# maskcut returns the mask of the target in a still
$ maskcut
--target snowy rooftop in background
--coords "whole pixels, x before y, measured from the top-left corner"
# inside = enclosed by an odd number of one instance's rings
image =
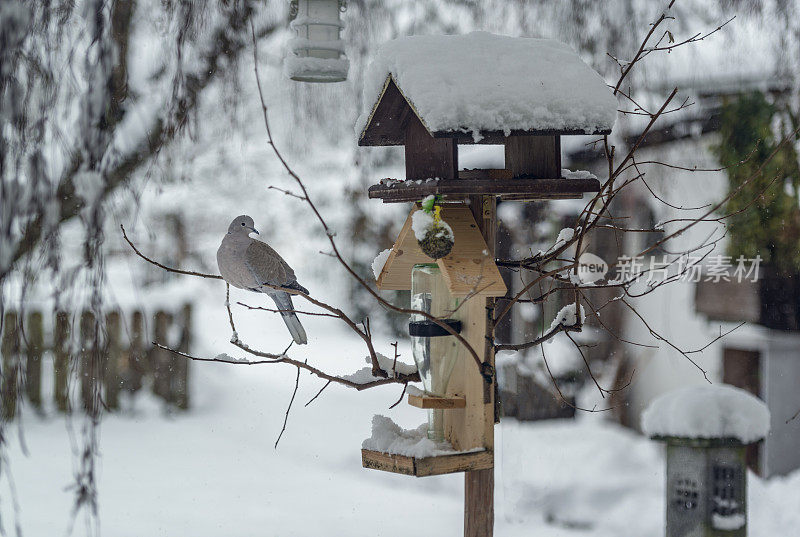
[[[642,415],[642,430],[651,437],[670,437],[714,439],[735,439],[745,444],[756,442],[768,434],[770,426],[770,413],[765,403],[744,390],[726,385],[705,385],[681,388],[667,393],[654,400]]]
[[[617,103],[602,77],[585,63],[570,47],[555,40],[507,37],[484,32],[474,32],[465,35],[449,36],[411,36],[389,41],[379,48],[367,72],[364,93],[364,104],[370,107],[357,119],[356,130],[361,140],[375,113],[376,106],[387,89],[389,75],[431,133],[466,132],[478,137],[480,131],[503,131],[507,137],[513,131],[551,131],[582,133],[606,132],[612,129],[617,113]]]

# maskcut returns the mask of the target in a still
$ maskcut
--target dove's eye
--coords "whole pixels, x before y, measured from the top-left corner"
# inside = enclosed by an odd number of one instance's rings
[[[240,224],[243,226],[245,226],[245,223],[243,222]]]

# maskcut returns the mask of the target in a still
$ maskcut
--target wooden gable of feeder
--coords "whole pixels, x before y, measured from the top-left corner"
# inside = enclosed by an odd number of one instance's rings
[[[441,213],[442,220],[452,227],[454,238],[454,246],[449,255],[435,261],[422,252],[412,228],[412,216],[419,208],[415,206],[409,214],[377,279],[378,288],[384,290],[411,290],[411,271],[415,264],[426,263],[437,263],[442,272],[451,294],[455,297],[473,296],[496,297],[506,295],[507,288],[493,259],[488,253],[488,247],[469,208],[461,206],[443,206]]]
[[[359,146],[405,146],[406,181],[386,180],[369,188],[369,196],[388,202],[415,201],[431,194],[454,198],[485,193],[512,200],[579,198],[586,192],[598,192],[601,185],[593,175],[563,177],[561,166],[561,135],[602,135],[610,133],[616,114],[616,102],[600,76],[584,63],[571,49],[554,41],[500,36],[478,32],[462,36],[414,36],[387,43],[386,60],[381,60],[382,51],[371,68],[370,78],[384,83],[374,96],[364,95],[372,107],[359,120]],[[458,144],[489,144],[505,146],[505,168],[491,170],[459,170]],[[516,118],[501,129],[489,116],[474,118],[462,117],[464,109],[497,106],[496,115],[507,115]],[[541,57],[569,72],[572,79],[565,84],[556,72],[536,72],[544,68]],[[548,106],[542,99],[557,94],[559,107],[548,116],[538,118],[534,111]],[[498,59],[509,50],[515,51],[516,70],[507,69]],[[463,54],[473,59],[468,68],[460,68],[456,60]],[[483,80],[492,81],[491,92],[480,92]],[[590,103],[581,102],[584,95],[596,95]],[[441,73],[440,80],[429,80],[431,73]],[[502,110],[507,103],[513,110]],[[439,104],[448,101],[446,108]]]

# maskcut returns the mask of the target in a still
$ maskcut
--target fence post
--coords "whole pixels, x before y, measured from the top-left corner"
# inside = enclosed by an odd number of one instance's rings
[[[20,344],[18,326],[18,318],[16,312],[7,312],[4,317],[3,334],[1,349],[2,353],[2,419],[7,420],[13,419],[16,414],[18,383],[18,368]]]
[[[106,406],[111,410],[119,408],[119,395],[121,380],[120,375],[121,359],[122,351],[120,341],[120,334],[121,330],[120,321],[120,314],[116,311],[111,311],[106,316],[106,337],[104,367],[104,389]]]
[[[56,313],[53,341],[54,367],[54,399],[56,406],[60,412],[69,412],[70,408],[68,393],[68,385],[70,361],[70,319],[66,312],[61,311]]]
[[[95,394],[95,386],[98,381],[97,374],[99,368],[95,367],[96,345],[96,332],[95,319],[92,312],[86,311],[81,315],[80,326],[81,357],[80,364],[81,390],[81,398],[83,407],[90,415],[94,415],[97,409]]]
[[[188,409],[189,405],[188,373],[189,367],[189,360],[178,356],[172,356],[173,370],[175,377],[175,381],[173,384],[175,388],[175,401],[179,409]],[[182,313],[182,329],[181,340],[178,349],[181,352],[188,353],[191,342],[192,316],[192,305],[188,303],[184,305]]]
[[[132,315],[130,337],[130,344],[127,355],[127,362],[124,375],[125,389],[132,394],[140,389],[143,383],[143,379],[146,369],[146,363],[144,349],[144,318],[141,311],[135,311]]]
[[[168,401],[170,400],[170,377],[169,373],[170,357],[166,351],[158,347],[153,347],[151,351],[151,369],[153,376],[153,393],[163,398]],[[163,311],[158,311],[155,316],[154,342],[167,346],[169,344],[168,337],[169,327],[171,323],[171,316],[167,313]]]
[[[26,393],[29,402],[35,409],[40,410],[42,405],[41,394],[41,384],[42,370],[41,361],[44,345],[43,324],[43,320],[41,312],[33,312],[29,314],[26,333],[27,335],[27,347],[26,352],[27,356],[25,381]]]

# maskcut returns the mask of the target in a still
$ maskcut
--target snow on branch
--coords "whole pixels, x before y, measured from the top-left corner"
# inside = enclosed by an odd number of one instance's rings
[[[396,359],[391,359],[380,353],[376,353],[381,369],[388,374],[389,378],[399,377],[397,376],[409,377],[418,374],[416,365],[400,362]],[[365,384],[383,378],[374,376],[371,367],[365,367],[353,373],[340,377],[358,384]],[[366,356],[366,363],[371,364],[371,358]]]
[[[585,320],[586,315],[582,307],[578,304],[574,303],[570,303],[562,308],[553,319],[547,332],[551,332],[560,326],[567,327],[571,327],[582,324]]]

